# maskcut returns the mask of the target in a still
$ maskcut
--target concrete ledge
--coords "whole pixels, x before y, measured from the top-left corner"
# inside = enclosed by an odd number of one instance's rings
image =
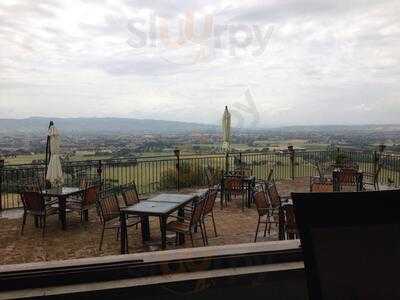
[[[195,258],[208,258],[218,256],[248,254],[252,253],[254,254],[267,252],[286,251],[295,251],[300,249],[300,244],[299,240],[288,240],[284,241],[275,241],[229,245],[189,248],[163,251],[147,252],[139,253],[135,254],[117,255],[57,261],[53,261],[6,265],[0,265],[0,275],[9,272],[28,271],[67,267],[84,266],[115,263],[132,262],[141,262],[145,263],[192,259]]]
[[[94,295],[99,299],[108,293],[112,296],[115,291],[121,292],[136,290],[135,294],[140,290],[144,299],[153,293],[150,287],[156,287],[157,293],[162,294],[166,286],[178,284],[182,288],[186,289],[204,282],[213,282],[216,289],[227,288],[230,284],[232,289],[240,283],[245,286],[257,276],[262,283],[267,282],[277,274],[286,274],[280,280],[294,276],[301,279],[300,289],[304,289],[304,267],[298,240],[289,241],[269,242],[185,249],[83,259],[37,263],[32,263],[24,265],[9,265],[0,267],[0,299],[56,297],[79,295],[78,300],[85,295],[90,299]]]
[[[268,274],[272,277],[272,273],[280,272],[303,271],[305,265],[301,262],[294,262],[292,263],[285,263],[269,265],[256,266],[209,271],[200,271],[186,274],[159,275],[159,276],[111,281],[87,284],[79,284],[63,286],[57,286],[48,288],[26,289],[0,293],[0,300],[19,299],[30,299],[40,297],[67,296],[72,297],[76,294],[86,293],[98,293],[107,290],[113,290],[128,289],[149,286],[157,287],[173,283],[183,283],[188,281],[213,280],[227,278],[231,280],[235,277],[247,275],[253,276],[262,274],[264,275]],[[78,295],[75,296],[79,299]]]

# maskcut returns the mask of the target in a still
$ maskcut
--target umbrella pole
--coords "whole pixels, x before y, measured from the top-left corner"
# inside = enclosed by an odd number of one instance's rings
[[[51,136],[47,135],[46,149],[45,160],[45,170],[44,177],[45,187],[48,188],[50,187],[50,182],[49,184],[46,180],[46,176],[48,168],[48,166],[50,159],[51,154],[50,143],[50,137]],[[54,125],[53,121],[50,121],[49,126],[49,130],[51,126]]]

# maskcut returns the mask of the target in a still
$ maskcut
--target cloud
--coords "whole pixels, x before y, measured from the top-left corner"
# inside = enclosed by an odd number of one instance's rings
[[[345,123],[385,123],[398,122],[400,88],[398,84],[400,73],[400,2],[393,0],[372,1],[262,0],[239,1],[145,0],[80,0],[67,2],[59,0],[40,0],[36,1],[11,0],[0,3],[0,117],[27,117],[32,115],[55,116],[110,116],[143,117],[218,124],[223,106],[243,103],[246,90],[250,88],[259,117],[258,127],[292,124]],[[256,29],[262,38],[271,31],[262,51],[256,55],[259,46]],[[206,20],[211,20],[213,31],[202,36]],[[190,22],[188,16],[193,16],[194,30],[191,36],[185,28]],[[236,35],[251,37],[251,42],[242,45]],[[137,22],[140,30],[135,32],[131,26]],[[135,48],[135,42],[144,42]]]

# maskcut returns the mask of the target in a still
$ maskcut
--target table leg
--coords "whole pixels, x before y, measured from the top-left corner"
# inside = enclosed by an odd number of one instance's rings
[[[285,240],[285,234],[284,230],[285,220],[284,211],[282,206],[280,206],[279,209],[279,225],[278,223],[279,230],[278,234],[279,238],[279,240]]]
[[[142,217],[141,218],[141,223],[142,241],[143,243],[150,240],[150,233],[149,218],[148,216],[144,216]]]
[[[251,191],[252,187],[252,181],[249,181],[248,184],[247,202],[247,207],[250,208],[251,206],[251,197],[252,189]]]
[[[66,230],[66,197],[64,196],[59,196],[58,198],[59,214],[59,218],[61,222],[63,231],[64,230]]]
[[[224,199],[226,202],[224,187],[224,180],[222,175],[221,183],[220,198],[220,202],[221,210],[223,209],[223,205]]]
[[[121,235],[121,254],[127,254],[128,252],[128,246],[127,231],[126,220],[126,216],[124,212],[122,211],[120,214]]]
[[[185,235],[181,233],[179,233],[178,236],[178,241],[179,245],[181,245],[185,243]],[[185,214],[184,209],[182,208],[178,210],[178,217],[183,219]],[[196,226],[196,231],[197,229],[197,224]]]
[[[160,218],[160,222],[161,238],[162,242],[161,249],[164,250],[166,249],[166,227],[167,217],[165,216],[161,216]]]

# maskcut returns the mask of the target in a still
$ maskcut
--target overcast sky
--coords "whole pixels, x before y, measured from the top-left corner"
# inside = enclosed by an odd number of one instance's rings
[[[301,124],[338,124],[399,123],[400,107],[400,1],[302,0],[250,0],[246,1],[134,0],[0,0],[0,118],[21,118],[33,116],[64,117],[115,117],[148,118],[197,122],[214,124],[219,123],[225,104],[231,108],[234,122],[243,126],[273,126]]]

